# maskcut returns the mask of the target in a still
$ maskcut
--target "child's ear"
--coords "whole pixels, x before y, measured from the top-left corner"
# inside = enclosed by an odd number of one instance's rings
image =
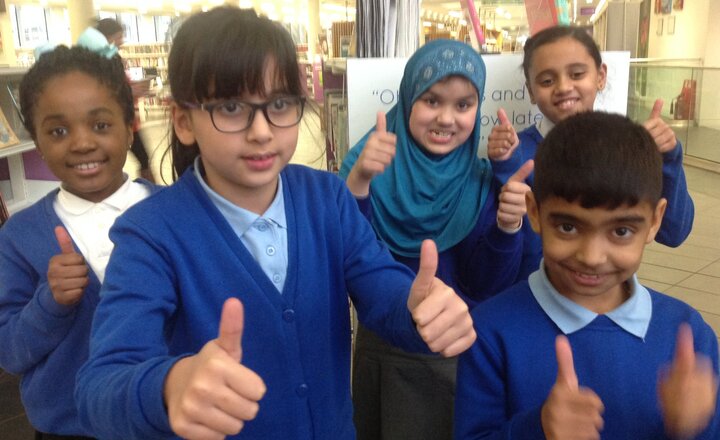
[[[193,127],[190,115],[190,111],[177,105],[176,103],[171,103],[171,111],[173,126],[178,139],[183,145],[193,145],[195,142],[195,138],[193,130]]]
[[[536,104],[536,102],[530,85],[529,82],[526,81],[525,85],[529,95],[532,104]]]
[[[661,198],[655,207],[652,220],[651,226],[646,239],[646,243],[649,244],[654,241],[656,235],[661,225],[667,205],[667,201],[665,198]]]
[[[526,198],[527,216],[530,222],[531,227],[535,233],[540,234],[540,218],[539,211],[534,195],[532,191],[528,191],[525,196]]]
[[[599,69],[598,70],[598,90],[600,91],[604,89],[606,85],[607,77],[607,67],[605,63],[602,63]]]

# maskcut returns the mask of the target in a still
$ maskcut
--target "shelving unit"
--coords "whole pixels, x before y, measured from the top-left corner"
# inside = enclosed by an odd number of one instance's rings
[[[156,69],[158,75],[163,83],[167,83],[167,66],[168,56],[170,48],[168,44],[164,43],[148,43],[144,44],[125,44],[121,47],[120,54],[124,61],[127,68],[132,67],[142,67],[146,69]]]
[[[53,188],[58,186],[58,181],[30,180],[26,178],[23,153],[35,150],[35,145],[24,128],[7,87],[9,83],[13,87],[17,86],[28,68],[0,68],[0,107],[10,126],[20,141],[18,144],[0,148],[0,160],[7,160],[9,175],[9,180],[0,182],[0,189],[2,189],[8,210],[11,214],[33,203]]]
[[[301,72],[303,73],[306,79],[306,83],[307,91],[310,96],[314,96],[313,68],[311,60],[309,60],[308,55],[308,49],[307,44],[296,44],[296,53],[299,65],[302,66]]]
[[[168,107],[164,85],[167,84],[168,72],[168,57],[170,49],[170,45],[165,43],[144,43],[142,44],[125,44],[121,47],[120,54],[125,64],[126,68],[137,67],[141,67],[146,70],[154,71],[160,80],[163,87],[153,87],[150,94],[142,99],[139,104],[140,118],[144,121],[149,121],[162,119],[166,118]]]

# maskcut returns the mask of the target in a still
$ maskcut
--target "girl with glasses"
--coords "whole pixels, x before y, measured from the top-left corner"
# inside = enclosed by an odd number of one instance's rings
[[[396,261],[379,242],[342,181],[332,174],[288,163],[298,142],[298,126],[305,106],[294,44],[285,28],[249,11],[226,6],[190,17],[178,31],[169,58],[169,80],[174,101],[171,155],[178,180],[121,219],[110,234],[117,245],[112,256],[92,333],[90,359],[79,374],[76,396],[83,420],[102,438],[223,438],[227,436],[266,439],[355,439],[350,392],[350,336],[349,293],[364,324],[390,342],[412,351],[437,352],[450,357],[463,351],[475,340],[466,304],[434,274],[437,256],[434,243],[426,241],[418,276]]]

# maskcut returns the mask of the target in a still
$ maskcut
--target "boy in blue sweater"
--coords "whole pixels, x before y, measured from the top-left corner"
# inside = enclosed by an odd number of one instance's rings
[[[560,122],[539,146],[535,160],[535,185],[528,197],[528,216],[535,231],[541,235],[544,257],[541,268],[524,281],[475,308],[472,313],[478,339],[472,348],[459,358],[455,421],[456,438],[551,439],[688,439],[717,439],[720,434],[720,417],[717,406],[718,345],[716,336],[694,308],[639,284],[636,275],[645,245],[655,239],[667,203],[662,197],[662,157],[646,129],[621,116],[601,113],[583,113]]]

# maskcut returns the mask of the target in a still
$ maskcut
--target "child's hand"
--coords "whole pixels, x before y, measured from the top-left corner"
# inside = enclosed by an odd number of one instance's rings
[[[576,440],[583,439],[600,439],[600,433],[604,424],[602,416],[605,407],[597,394],[588,388],[579,387],[578,380],[575,372],[572,352],[569,342],[565,336],[561,335],[556,338],[556,353],[558,365],[558,373],[556,382],[542,408],[541,413],[541,424],[547,440],[570,439]]]
[[[512,154],[519,144],[519,138],[505,111],[501,108],[497,114],[499,119],[500,125],[494,125],[488,138],[488,144],[487,148],[489,160],[497,161],[504,161],[510,158]]]
[[[84,288],[89,284],[88,269],[83,256],[74,250],[71,237],[63,226],[57,226],[54,231],[56,238],[62,253],[52,256],[49,262],[47,276],[49,285],[53,298],[58,304],[65,305],[72,305],[80,301],[84,292]]]
[[[694,352],[692,329],[686,324],[682,324],[679,329],[677,337],[675,355],[672,365],[665,371],[661,373],[658,388],[659,397],[665,428],[669,436],[679,439],[686,439],[693,438],[705,429],[713,416],[717,403],[718,379],[714,374],[711,360],[704,356],[698,355]]]
[[[351,193],[356,196],[366,196],[369,192],[370,181],[377,175],[383,173],[387,166],[391,164],[396,152],[396,134],[386,131],[386,118],[384,112],[377,112],[376,130],[369,135],[365,145],[356,162],[349,174],[346,182]]]
[[[408,298],[408,306],[419,333],[431,351],[450,357],[460,354],[472,345],[476,338],[472,320],[469,314],[467,305],[454,291],[435,276],[438,262],[437,248],[432,240],[424,240],[422,244],[419,269]]]
[[[164,389],[164,395],[171,427],[176,434],[184,438],[193,439],[224,439],[226,435],[233,435],[239,433],[245,422],[254,419],[259,409],[258,401],[262,398],[266,390],[263,380],[254,372],[241,364],[242,352],[241,342],[244,324],[244,315],[242,303],[235,297],[226,301],[223,307],[218,338],[207,343],[198,354],[180,360],[169,370]]]
[[[527,192],[531,191],[531,187],[524,182],[534,169],[534,160],[529,160],[514,174],[509,178],[507,182],[502,188],[499,197],[499,204],[497,214],[497,219],[498,227],[505,231],[517,230],[521,225],[522,218],[527,213],[526,201],[525,197]]]
[[[665,153],[674,149],[677,143],[676,137],[673,131],[664,121],[661,117],[661,112],[663,105],[663,100],[658,98],[655,102],[649,118],[643,125],[648,131],[654,140],[660,153]]]

